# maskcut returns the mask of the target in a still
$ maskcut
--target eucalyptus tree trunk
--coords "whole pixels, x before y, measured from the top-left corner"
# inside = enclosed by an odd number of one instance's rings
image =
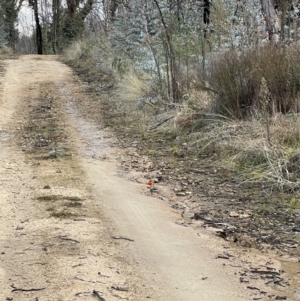
[[[279,37],[280,25],[281,22],[276,13],[274,5],[274,0],[260,0],[263,12],[264,12],[266,23],[266,28],[269,35],[269,40],[272,41],[277,41]]]

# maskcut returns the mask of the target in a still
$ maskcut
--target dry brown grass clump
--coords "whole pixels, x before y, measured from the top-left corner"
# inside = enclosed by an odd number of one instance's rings
[[[260,181],[274,188],[293,190],[300,188],[300,118],[298,114],[283,115],[277,113],[270,121],[268,134],[264,120],[251,120],[247,121],[223,119],[205,126],[201,131],[194,133],[190,135],[190,140],[193,141],[192,147],[200,155],[205,155],[212,159],[217,166],[231,170],[239,176],[241,181]]]
[[[285,47],[270,45],[267,46],[249,50],[245,50],[240,53],[234,50],[226,52],[211,62],[208,68],[208,81],[209,85],[215,92],[216,108],[218,113],[235,118],[243,118],[250,115],[255,111],[260,111],[264,110],[271,115],[278,112],[284,113],[293,112],[298,112],[300,108],[300,100],[299,96],[300,90],[300,48],[295,46]],[[268,90],[268,98],[262,101],[260,95],[263,78]]]

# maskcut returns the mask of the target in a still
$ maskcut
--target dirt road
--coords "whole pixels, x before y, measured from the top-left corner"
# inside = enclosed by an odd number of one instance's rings
[[[0,222],[0,300],[64,300],[112,300],[217,301],[253,300],[246,289],[247,284],[241,283],[235,269],[225,260],[215,258],[229,248],[222,241],[203,231],[184,227],[175,223],[182,218],[164,202],[148,195],[146,185],[130,182],[119,175],[117,164],[122,150],[112,147],[114,138],[97,125],[90,122],[81,115],[72,101],[74,97],[84,99],[79,81],[74,78],[70,69],[52,57],[23,56],[17,60],[6,61],[0,103],[0,187],[1,191]]]

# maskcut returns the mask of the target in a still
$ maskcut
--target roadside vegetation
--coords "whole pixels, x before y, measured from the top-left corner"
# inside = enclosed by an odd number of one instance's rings
[[[108,41],[93,39],[74,43],[64,54],[64,60],[80,73],[90,85],[90,89],[98,94],[102,107],[102,112],[114,125],[125,126],[133,132],[140,132],[142,137],[150,136],[154,131],[163,132],[173,138],[176,143],[176,153],[180,153],[188,141],[188,153],[214,161],[214,167],[231,170],[241,181],[259,181],[271,190],[296,191],[300,188],[299,174],[300,152],[300,121],[298,112],[300,104],[299,94],[300,88],[300,49],[296,46],[283,47],[276,45],[266,45],[254,50],[246,50],[240,51],[230,50],[217,56],[206,69],[206,80],[196,77],[190,83],[189,92],[185,91],[179,103],[171,102],[158,93],[155,83],[156,78],[143,71],[137,70],[133,62],[120,59],[120,66],[114,66],[114,53]],[[178,76],[183,78],[185,74]],[[123,68],[121,72],[118,68]]]

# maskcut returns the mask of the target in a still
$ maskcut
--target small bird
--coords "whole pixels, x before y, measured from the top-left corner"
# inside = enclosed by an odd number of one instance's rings
[[[149,186],[150,190],[151,195],[153,195],[154,187],[153,188],[154,182],[151,180],[150,179],[147,183],[148,187],[149,185],[150,187]]]
[[[154,184],[155,183],[151,180],[150,179],[147,183],[148,186],[153,186]]]

